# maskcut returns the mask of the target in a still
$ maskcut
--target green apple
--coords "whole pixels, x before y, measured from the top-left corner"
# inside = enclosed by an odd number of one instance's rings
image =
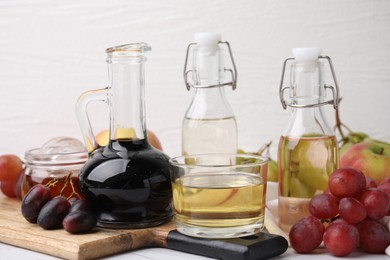
[[[277,162],[271,159],[269,159],[268,163],[267,180],[267,181],[278,182],[278,167]]]
[[[289,180],[289,188],[290,186],[289,195],[290,197],[305,198],[310,198],[314,196],[316,190],[306,185],[297,178],[295,177],[291,177]]]
[[[385,178],[390,176],[390,144],[383,142],[370,139],[363,142],[355,144],[349,147],[340,158],[340,168],[345,167],[350,167],[361,170],[365,175],[373,179],[378,183],[382,181]]]
[[[269,155],[265,156],[269,159],[268,162],[267,177],[267,181],[278,182],[278,165],[276,161],[271,158],[270,157]],[[254,160],[250,159],[244,159],[243,157],[239,157],[235,160],[238,165],[248,163],[254,162]],[[248,153],[250,154],[262,156],[262,153],[268,149],[268,148],[271,143],[269,143],[265,148],[261,148],[258,152],[254,153]],[[246,152],[242,149],[237,149],[237,154],[245,154]]]
[[[367,134],[360,132],[350,132],[347,137],[346,139],[347,139],[340,148],[340,155],[343,155],[346,150],[354,144],[362,142],[367,139],[369,139],[369,137]]]
[[[291,162],[295,162],[289,165],[291,171],[297,173],[296,176],[301,182],[312,189],[316,190],[323,191],[327,188],[328,180],[328,172],[332,172],[334,169],[325,169],[328,165],[327,160],[328,152],[326,145],[329,145],[322,142],[324,141],[303,141],[298,143],[291,154]]]
[[[367,138],[369,138],[367,134],[362,132],[350,132],[347,137],[348,138],[348,142],[353,143],[353,144],[361,142]]]
[[[316,190],[325,191],[328,185],[328,178],[327,171],[324,169],[316,167],[313,167],[310,163],[306,163],[305,165],[303,162],[299,172],[298,179],[302,182],[307,186]]]

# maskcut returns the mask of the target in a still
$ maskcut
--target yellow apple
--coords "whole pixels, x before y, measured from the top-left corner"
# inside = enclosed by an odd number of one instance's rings
[[[109,130],[103,130],[96,135],[96,139],[97,143],[101,146],[105,146],[109,143],[110,135]],[[130,128],[121,128],[117,130],[115,134],[115,138],[130,138],[135,136],[135,134],[134,129]],[[158,138],[152,131],[148,130],[147,129],[147,134],[149,142],[153,147],[162,151],[163,151],[162,145],[161,144]]]
[[[349,147],[340,158],[340,167],[351,167],[360,170],[367,176],[373,179],[378,183],[384,179],[390,176],[390,145],[386,143],[382,142],[367,142],[366,141],[359,143],[355,144]]]
[[[183,208],[197,207],[214,207],[219,206],[225,203],[231,199],[238,191],[238,189],[219,189],[215,190],[205,189],[194,193],[191,195],[182,195],[181,200],[175,200],[181,204]]]

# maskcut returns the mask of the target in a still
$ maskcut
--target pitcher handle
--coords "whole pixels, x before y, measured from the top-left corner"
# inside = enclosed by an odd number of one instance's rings
[[[108,101],[108,88],[101,89],[91,90],[84,93],[78,98],[76,105],[76,114],[77,118],[85,144],[86,144],[88,152],[91,152],[97,148],[98,144],[95,138],[91,125],[87,111],[87,107],[90,102],[95,101],[101,101],[107,103]]]

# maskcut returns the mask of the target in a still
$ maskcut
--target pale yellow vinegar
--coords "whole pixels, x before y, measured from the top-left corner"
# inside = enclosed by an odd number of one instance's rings
[[[215,174],[189,175],[179,178],[172,184],[173,192],[173,202],[176,215],[176,221],[186,224],[195,226],[212,227],[230,227],[247,225],[257,223],[262,225],[264,217],[265,199],[265,184],[261,177],[253,174],[243,173],[228,173],[224,174]]]
[[[309,215],[308,207],[310,199],[316,194],[321,193],[327,188],[328,178],[330,174],[338,168],[339,156],[337,141],[335,136],[319,136],[296,138],[291,138],[282,136],[280,140],[279,147],[278,161],[279,165],[279,226],[287,233],[292,225],[302,217]]]
[[[236,122],[234,117],[226,117],[228,118],[206,119],[199,119],[185,118],[183,123],[182,148],[182,155],[190,155],[206,153],[230,153],[235,154],[237,149],[237,137]]]

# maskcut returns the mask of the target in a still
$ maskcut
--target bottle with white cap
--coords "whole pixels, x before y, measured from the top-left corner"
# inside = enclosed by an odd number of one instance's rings
[[[331,59],[327,56],[321,56],[322,49],[317,48],[297,48],[292,50],[294,58],[287,58],[284,63],[280,87],[280,98],[283,108],[291,107],[291,114],[285,131],[280,139],[278,153],[279,185],[279,226],[287,233],[292,225],[301,218],[309,214],[309,202],[311,197],[326,190],[329,175],[338,168],[339,160],[338,144],[334,133],[327,122],[323,113],[323,106],[330,103],[336,110],[338,105],[338,87]],[[326,84],[324,71],[325,65],[321,60],[328,60],[335,87]],[[290,70],[290,85],[283,86],[284,76],[286,65],[289,61],[293,61]],[[331,90],[333,99],[326,99],[326,90]],[[284,95],[287,90],[290,94],[288,99]]]
[[[235,117],[230,105],[226,99],[224,87],[229,85],[236,89],[237,73],[230,46],[228,42],[221,42],[221,35],[216,33],[210,33],[206,32],[195,34],[196,43],[189,44],[186,55],[184,73],[184,80],[188,90],[194,90],[193,98],[183,120],[182,131],[182,155],[208,153],[236,153],[237,147],[237,126]],[[224,52],[223,45],[227,46],[234,69],[227,69],[224,65]],[[191,47],[194,47],[192,54],[192,69],[187,70],[187,66],[189,54]],[[192,74],[192,82],[187,78],[190,73]],[[230,74],[227,78],[225,74]]]

